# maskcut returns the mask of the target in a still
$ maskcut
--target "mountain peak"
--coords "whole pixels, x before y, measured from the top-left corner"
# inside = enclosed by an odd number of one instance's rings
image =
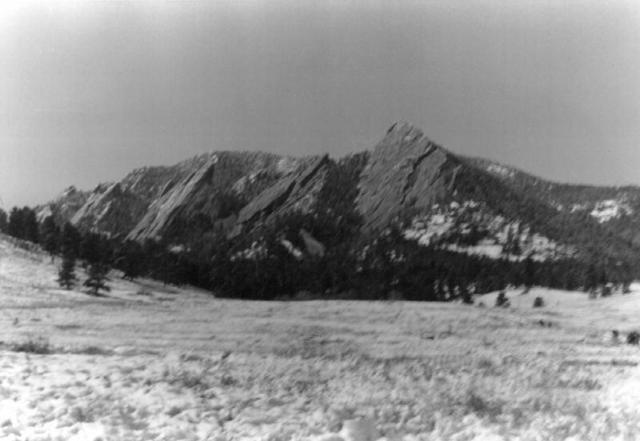
[[[420,129],[407,122],[397,122],[388,129],[386,135],[377,145],[371,154],[369,161],[362,174],[359,186],[358,208],[365,218],[365,229],[370,231],[383,229],[395,218],[408,207],[427,209],[452,186],[458,162],[446,151],[429,140]]]
[[[394,137],[401,138],[399,139],[407,138],[406,141],[419,139],[425,137],[423,131],[416,126],[409,122],[405,121],[396,121],[387,131],[387,137],[391,136]]]

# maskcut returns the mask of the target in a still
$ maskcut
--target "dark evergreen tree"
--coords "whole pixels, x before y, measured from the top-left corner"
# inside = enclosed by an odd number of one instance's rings
[[[62,262],[58,274],[58,283],[63,287],[68,290],[75,286],[77,279],[75,272],[75,260],[74,255],[68,254],[63,256]]]
[[[38,243],[38,230],[39,228],[36,216],[35,211],[26,206],[22,208],[14,207],[11,211],[9,218],[7,229],[8,234],[19,239],[29,241],[34,243]]]
[[[587,292],[595,293],[597,290],[599,279],[600,274],[595,264],[591,263],[588,268],[586,274],[584,287]]]
[[[35,243],[39,243],[39,226],[36,214],[34,210],[28,207],[23,207],[23,221],[24,235],[23,239]]]
[[[70,223],[66,222],[62,229],[60,241],[60,247],[62,255],[71,255],[75,258],[79,257],[80,251],[80,245],[82,237],[79,231]]]
[[[8,218],[7,214],[4,210],[0,209],[0,233],[7,233],[8,225]]]
[[[606,271],[604,267],[600,269],[598,277],[598,282],[602,297],[610,296],[612,294],[611,289],[609,285],[609,278]]]
[[[105,251],[100,235],[92,232],[88,232],[82,237],[80,245],[80,257],[89,265],[100,262],[105,260]]]
[[[132,280],[144,274],[146,270],[146,257],[141,245],[137,242],[133,241],[126,241],[117,251],[117,256],[115,260],[115,266],[119,269],[123,271],[123,278]]]
[[[7,232],[10,236],[21,239],[24,237],[24,218],[22,210],[17,207],[13,207],[9,215],[9,219],[7,228]]]
[[[59,252],[60,230],[56,224],[54,220],[53,216],[48,216],[43,222],[40,227],[40,233],[41,243],[45,251],[47,251],[53,259],[53,256]]]
[[[495,306],[498,307],[505,307],[505,308],[510,306],[510,302],[506,295],[505,291],[501,291],[496,298]]]
[[[83,285],[89,289],[90,294],[97,296],[101,295],[101,291],[109,292],[111,289],[106,283],[108,280],[109,267],[105,263],[97,262],[90,265],[88,271],[88,277],[83,284]]]
[[[529,292],[532,287],[534,286],[536,278],[536,273],[535,264],[531,256],[528,256],[524,261],[523,275],[523,279],[525,290],[525,292]]]
[[[461,291],[460,296],[462,300],[463,303],[468,304],[472,304],[474,303],[472,294],[470,292],[466,283],[463,283],[460,287]]]

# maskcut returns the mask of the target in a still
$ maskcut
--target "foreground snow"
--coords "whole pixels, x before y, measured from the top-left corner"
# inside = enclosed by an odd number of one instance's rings
[[[403,302],[241,302],[215,299],[203,292],[167,287],[149,281],[130,283],[114,279],[109,298],[94,298],[80,292],[59,290],[55,284],[55,266],[44,256],[19,249],[0,239],[0,431],[0,440],[285,440],[364,441],[385,438],[389,440],[632,440],[640,430],[640,349],[611,343],[606,337],[614,327],[624,334],[634,329],[640,309],[640,293],[591,301],[583,294],[538,289],[526,295],[511,293],[512,309],[493,309],[494,295],[483,296],[486,308],[449,304],[426,304]],[[547,308],[531,309],[534,296],[544,296]],[[34,343],[30,349],[19,345],[26,342]]]

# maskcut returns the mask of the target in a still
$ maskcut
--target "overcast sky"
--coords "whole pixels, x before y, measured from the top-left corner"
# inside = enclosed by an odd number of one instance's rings
[[[406,120],[420,127],[432,140],[457,153],[492,158],[556,180],[602,184],[640,184],[640,1],[494,0],[277,1],[165,1],[19,1],[3,0],[0,4],[0,196],[3,207],[47,201],[70,184],[89,189],[102,181],[119,179],[136,166],[170,164],[202,152],[217,150],[258,150],[297,155],[328,153],[336,156],[373,147],[395,120]]]

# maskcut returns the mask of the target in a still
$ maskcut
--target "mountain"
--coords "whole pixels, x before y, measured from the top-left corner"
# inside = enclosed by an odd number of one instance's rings
[[[141,242],[147,239],[163,239],[169,243],[178,244],[201,239],[207,232],[222,231],[229,237],[239,237],[295,211],[314,215],[322,205],[333,216],[340,217],[347,211],[355,211],[361,218],[362,236],[376,236],[392,225],[399,225],[405,238],[456,252],[519,260],[528,256],[540,260],[584,257],[635,263],[640,255],[640,187],[599,187],[552,183],[496,162],[457,155],[432,142],[417,128],[407,123],[397,123],[390,127],[380,142],[370,151],[336,160],[327,156],[294,158],[256,152],[219,152],[201,155],[169,167],[149,167],[135,170],[119,182],[100,185],[90,192],[69,189],[53,202],[38,208],[40,217],[52,214],[58,219],[67,220],[81,228]]]
[[[146,167],[134,170],[119,182],[99,185],[91,192],[80,192],[74,189],[68,190],[52,202],[37,208],[40,218],[52,213],[58,220],[69,221],[83,230],[91,230],[112,236],[118,236],[141,241],[148,239],[159,239],[169,232],[198,226],[202,229],[212,228],[250,200],[284,176],[308,163],[305,159],[292,158],[257,152],[216,152],[195,157],[172,166],[160,167]]]
[[[514,168],[484,159],[474,158],[468,160],[477,167],[483,169],[497,177],[510,186],[516,188],[520,191],[535,194],[546,203],[565,213],[573,213],[583,217],[591,217],[604,226],[607,231],[631,241],[635,245],[640,245],[640,188],[636,186],[601,186],[577,185],[549,182]]]

